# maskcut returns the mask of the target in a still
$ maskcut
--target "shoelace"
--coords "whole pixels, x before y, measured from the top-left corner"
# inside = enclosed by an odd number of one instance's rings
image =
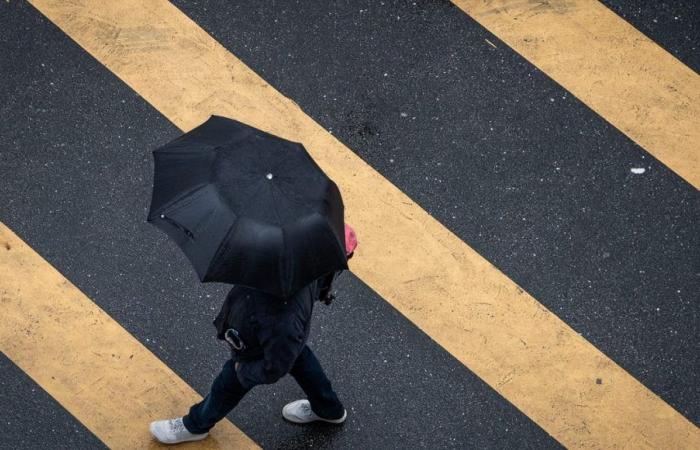
[[[183,422],[180,420],[174,420],[170,422],[170,427],[172,432],[176,434],[179,434],[186,430],[185,429]]]
[[[302,402],[301,407],[303,414],[307,415],[311,415],[312,411],[309,403],[303,403]]]

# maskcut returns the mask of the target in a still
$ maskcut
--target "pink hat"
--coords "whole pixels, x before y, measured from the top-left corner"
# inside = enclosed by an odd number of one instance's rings
[[[346,255],[348,256],[352,254],[357,246],[357,239],[356,234],[353,228],[349,225],[345,223],[345,243]]]

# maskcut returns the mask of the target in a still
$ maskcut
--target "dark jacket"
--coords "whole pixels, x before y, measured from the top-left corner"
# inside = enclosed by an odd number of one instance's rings
[[[286,301],[260,291],[240,286],[234,286],[230,291],[214,324],[217,329],[217,338],[224,340],[226,331],[230,329],[243,344],[243,348],[235,349],[231,346],[232,358],[240,364],[237,373],[240,383],[246,388],[251,388],[257,384],[272,384],[289,372],[308,339],[313,305],[320,297],[328,280],[320,279],[311,283]]]

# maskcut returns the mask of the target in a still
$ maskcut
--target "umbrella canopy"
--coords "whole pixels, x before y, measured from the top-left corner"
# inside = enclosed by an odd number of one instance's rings
[[[300,143],[291,142],[228,118],[213,116],[205,123],[153,152],[155,162],[153,191],[148,221],[167,233],[178,245],[193,265],[201,281],[213,281],[245,285],[286,299],[318,277],[333,271],[347,269],[345,249],[344,208],[339,188],[318,166]]]

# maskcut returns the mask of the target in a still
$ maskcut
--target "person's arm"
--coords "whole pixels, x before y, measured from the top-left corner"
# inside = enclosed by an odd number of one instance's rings
[[[297,323],[285,323],[281,319],[268,326],[261,327],[258,337],[264,351],[264,358],[248,362],[238,362],[236,371],[239,381],[243,387],[249,389],[259,384],[270,384],[274,383],[289,372],[304,346],[303,335],[303,328]]]

